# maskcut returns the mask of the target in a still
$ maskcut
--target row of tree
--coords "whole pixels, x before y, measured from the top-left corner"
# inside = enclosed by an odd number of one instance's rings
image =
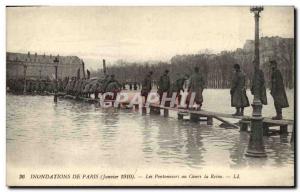
[[[242,70],[246,73],[248,86],[251,86],[251,78],[254,70],[253,65],[254,52],[250,44],[250,49],[245,45],[243,49],[238,49],[234,51],[224,51],[218,54],[214,54],[207,51],[206,52],[190,55],[177,55],[171,58],[170,62],[157,62],[153,63],[145,62],[137,63],[139,62],[127,62],[121,60],[114,64],[108,67],[107,73],[111,74],[115,74],[116,78],[122,83],[131,82],[142,82],[146,74],[150,71],[154,72],[153,76],[154,82],[158,80],[160,76],[167,68],[170,72],[170,77],[173,82],[179,74],[184,75],[190,75],[193,71],[194,66],[198,66],[206,81],[208,88],[229,88],[230,86],[231,78],[233,70],[233,64],[237,63],[241,65]],[[277,37],[272,37],[270,38],[262,38],[260,47],[261,57],[261,67],[265,74],[265,78],[267,82],[270,80],[270,75],[271,73],[269,65],[269,60],[274,59],[277,61],[279,69],[281,70],[286,87],[290,88],[294,87],[294,39],[289,39]],[[102,68],[97,71],[93,71],[92,76],[103,74]]]

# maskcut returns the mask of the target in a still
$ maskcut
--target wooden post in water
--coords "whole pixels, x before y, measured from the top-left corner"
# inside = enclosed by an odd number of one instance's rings
[[[153,114],[160,115],[160,108],[158,107],[156,107],[152,105],[150,105],[150,114]]]
[[[150,105],[149,108],[150,106],[150,114],[155,114],[155,110],[153,106]]]
[[[147,110],[146,106],[143,106],[142,109],[142,114],[146,114],[147,112]]]
[[[164,109],[164,117],[169,117],[169,110],[168,109]],[[166,107],[170,107],[170,101],[166,101],[165,104]]]
[[[169,110],[168,109],[164,109],[164,117],[168,117],[169,115]]]
[[[139,104],[135,104],[133,105],[135,110],[138,110],[139,108]]]
[[[207,125],[213,125],[213,118],[210,116],[208,116],[207,119]]]
[[[293,126],[292,135],[291,136],[290,143],[294,143],[294,124]]]
[[[287,127],[288,129],[288,125],[283,125],[281,126],[280,127],[280,134],[288,134]]]
[[[194,122],[198,122],[199,120],[199,115],[198,114],[190,113],[190,121]]]
[[[177,114],[179,120],[183,120],[183,114],[179,112]]]
[[[244,119],[243,119],[239,121],[240,127],[240,132],[247,132],[248,130],[248,126],[250,123],[251,122]]]

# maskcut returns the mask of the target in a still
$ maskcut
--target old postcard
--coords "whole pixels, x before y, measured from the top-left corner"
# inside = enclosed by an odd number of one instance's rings
[[[213,187],[222,186],[274,186],[293,187],[295,183],[294,119],[295,115],[295,41],[294,26],[295,8],[291,6],[195,6],[186,7],[92,6],[6,6],[6,177],[8,186],[205,186]]]

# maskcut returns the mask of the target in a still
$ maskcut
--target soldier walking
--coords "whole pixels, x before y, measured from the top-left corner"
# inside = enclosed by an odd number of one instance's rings
[[[168,75],[169,71],[170,70],[165,70],[164,74],[160,77],[158,84],[158,91],[157,91],[159,95],[159,100],[161,104],[162,97],[164,92],[168,93],[170,89],[170,79]]]
[[[189,105],[192,94],[193,93],[195,94],[195,98],[194,102],[198,105],[198,110],[201,110],[202,105],[203,101],[203,96],[202,94],[205,87],[205,82],[202,76],[199,72],[199,68],[197,67],[194,68],[194,72],[191,76],[189,80],[188,93],[187,99],[186,102],[189,109]]]
[[[243,116],[244,114],[244,108],[249,106],[249,102],[248,98],[246,94],[246,79],[245,75],[240,69],[240,65],[238,64],[234,64],[233,69],[234,67],[234,73],[232,79],[231,87],[230,91],[231,97],[231,106],[236,108],[236,113],[232,115],[237,116]]]
[[[271,119],[278,120],[282,119],[282,108],[285,108],[289,107],[284,85],[282,75],[280,71],[277,67],[277,63],[275,60],[271,60],[270,62],[272,71],[271,78],[271,94],[274,100],[274,104],[276,111],[276,116],[275,116]]]
[[[141,96],[145,97],[145,102],[146,104],[147,100],[148,95],[152,88],[152,76],[153,72],[151,71],[150,71],[143,81],[142,83]]]
[[[172,83],[170,90],[170,95],[172,95],[174,91],[175,93],[176,91],[176,99],[178,99],[178,106],[180,105],[181,101],[181,94],[180,94],[182,90],[184,93],[184,84],[188,77],[187,75],[184,76],[179,73],[176,74],[176,78],[175,82]]]

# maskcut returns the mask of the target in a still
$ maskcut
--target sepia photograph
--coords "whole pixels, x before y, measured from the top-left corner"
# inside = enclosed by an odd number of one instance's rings
[[[296,94],[295,20],[296,10],[294,6],[124,6],[24,6],[5,6],[6,26],[6,127],[6,183],[7,187],[70,186],[127,186],[232,187],[296,187],[295,139]]]

